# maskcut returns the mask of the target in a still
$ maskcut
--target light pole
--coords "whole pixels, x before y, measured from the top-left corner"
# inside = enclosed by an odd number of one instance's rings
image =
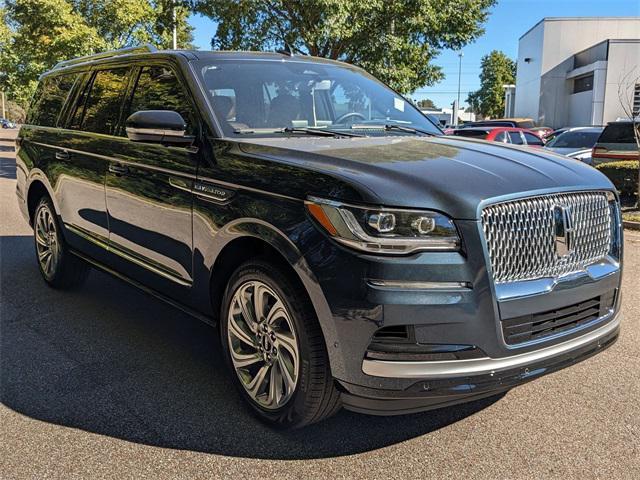
[[[459,58],[459,68],[457,98],[457,103],[456,114],[455,125],[459,124],[458,123],[458,112],[460,108],[461,83],[461,67],[463,55],[464,54],[461,50],[458,54]]]
[[[173,50],[177,50],[177,22],[176,9],[175,0],[173,0],[172,3],[172,12],[173,34]]]

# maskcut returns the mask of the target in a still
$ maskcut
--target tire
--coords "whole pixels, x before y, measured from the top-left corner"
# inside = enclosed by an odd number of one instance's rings
[[[245,263],[236,270],[230,279],[225,292],[221,309],[220,326],[221,342],[227,364],[231,370],[235,385],[253,413],[261,420],[275,427],[285,429],[298,428],[320,421],[333,415],[341,408],[340,397],[331,374],[326,346],[316,315],[304,290],[286,271],[264,260],[258,259]],[[254,321],[258,310],[263,312],[259,322]],[[254,308],[257,303],[263,307]],[[241,300],[245,307],[243,311]]]
[[[70,289],[77,288],[85,282],[90,270],[90,266],[79,258],[70,253],[64,240],[58,220],[50,198],[44,195],[40,200],[35,210],[33,219],[34,239],[36,257],[41,275],[48,285],[57,289]]]

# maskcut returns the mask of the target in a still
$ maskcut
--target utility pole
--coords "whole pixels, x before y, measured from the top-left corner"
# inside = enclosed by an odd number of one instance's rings
[[[2,110],[2,118],[6,118],[5,103],[5,94],[3,90],[1,93],[0,91],[1,96]]]
[[[176,5],[175,0],[173,0],[172,3],[172,13],[173,35],[173,50],[177,50],[177,24]]]

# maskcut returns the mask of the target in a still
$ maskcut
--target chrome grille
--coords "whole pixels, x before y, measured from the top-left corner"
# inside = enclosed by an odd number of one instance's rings
[[[494,282],[501,283],[551,277],[557,277],[583,270],[588,265],[606,256],[611,249],[612,237],[612,216],[606,192],[577,192],[573,193],[544,195],[489,205],[482,210],[482,224],[489,254]],[[573,247],[567,255],[559,256],[556,249],[554,210],[556,206],[569,207],[574,230],[573,237]]]

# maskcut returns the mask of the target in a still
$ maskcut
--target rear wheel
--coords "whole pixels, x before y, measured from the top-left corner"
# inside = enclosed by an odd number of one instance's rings
[[[283,428],[294,428],[317,422],[335,413],[340,407],[339,397],[330,372],[327,352],[317,318],[302,288],[285,272],[272,264],[262,261],[252,261],[241,266],[233,275],[226,289],[221,318],[221,339],[226,358],[234,374],[235,382],[243,396],[260,419]]]
[[[35,210],[33,224],[36,254],[39,268],[44,280],[51,286],[55,288],[68,289],[80,286],[86,279],[90,269],[89,265],[69,252],[61,232],[51,200],[47,197],[43,197],[39,202]]]

